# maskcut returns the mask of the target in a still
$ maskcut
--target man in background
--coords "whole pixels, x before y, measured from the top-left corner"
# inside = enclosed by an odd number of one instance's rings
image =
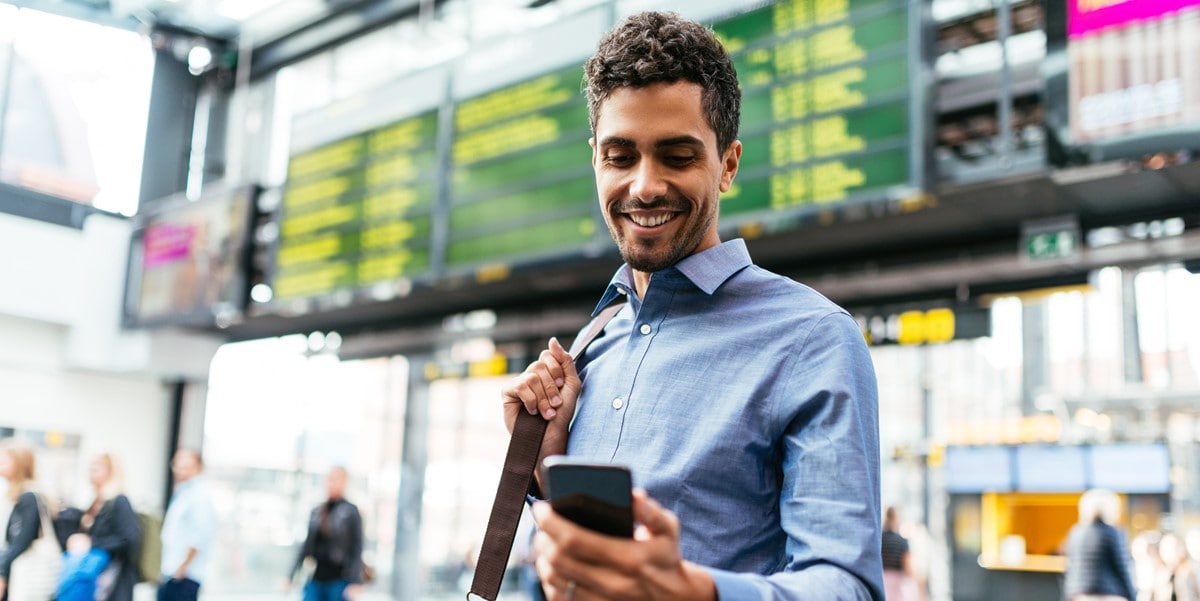
[[[158,601],[196,601],[199,588],[204,577],[212,543],[217,529],[215,511],[203,472],[203,462],[198,452],[181,448],[174,456],[171,467],[175,482],[175,489],[164,519],[161,536],[162,546],[161,570],[163,578],[158,591]]]

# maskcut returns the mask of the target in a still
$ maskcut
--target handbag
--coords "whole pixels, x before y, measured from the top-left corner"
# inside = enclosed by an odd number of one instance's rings
[[[35,499],[41,523],[40,534],[27,549],[13,560],[10,567],[7,601],[50,601],[56,596],[63,560],[63,552],[57,541],[45,502],[35,494]]]

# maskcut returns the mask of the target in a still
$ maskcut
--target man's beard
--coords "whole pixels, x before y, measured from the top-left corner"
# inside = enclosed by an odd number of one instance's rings
[[[716,212],[712,210],[702,221],[684,226],[692,229],[681,229],[677,235],[668,241],[666,251],[658,253],[640,252],[634,243],[620,234],[618,229],[610,225],[610,233],[617,245],[622,258],[632,269],[646,273],[654,273],[670,267],[694,253],[716,216]],[[673,201],[665,200],[649,204],[634,201],[626,201],[615,207],[616,219],[627,219],[621,212],[636,209],[646,210],[667,209],[680,211],[671,219],[686,219],[692,216],[692,205],[680,200]]]

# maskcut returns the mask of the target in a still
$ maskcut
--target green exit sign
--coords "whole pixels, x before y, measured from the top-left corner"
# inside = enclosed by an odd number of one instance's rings
[[[1070,230],[1062,230],[1054,232],[1043,232],[1032,235],[1026,240],[1025,249],[1026,256],[1030,259],[1037,260],[1070,258],[1076,255],[1078,244],[1076,233]]]
[[[1023,224],[1021,254],[1024,259],[1033,261],[1073,259],[1079,257],[1080,247],[1080,229],[1077,218],[1072,215],[1047,219],[1030,221]]]

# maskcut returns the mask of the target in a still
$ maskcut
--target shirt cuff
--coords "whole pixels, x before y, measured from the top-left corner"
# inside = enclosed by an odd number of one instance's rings
[[[754,579],[732,572],[710,568],[705,568],[711,575],[716,589],[718,601],[735,601],[756,600],[762,598],[756,585]]]

